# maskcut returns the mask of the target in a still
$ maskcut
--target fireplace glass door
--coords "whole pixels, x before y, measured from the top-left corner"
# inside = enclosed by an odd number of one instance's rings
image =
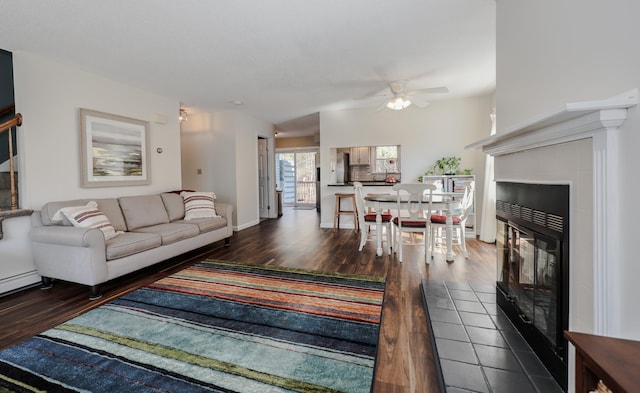
[[[559,323],[557,310],[558,296],[558,261],[561,255],[560,242],[543,235],[507,222],[499,221],[497,237],[498,265],[498,287],[502,290],[509,301],[518,308],[518,317],[523,323],[535,326],[556,350],[559,343],[558,330]]]
[[[563,336],[563,331],[568,329],[569,287],[569,186],[564,184],[543,184],[503,182],[496,182],[497,256],[497,283],[496,300],[499,307],[513,324],[559,384],[566,390],[568,381],[567,350],[568,344]]]

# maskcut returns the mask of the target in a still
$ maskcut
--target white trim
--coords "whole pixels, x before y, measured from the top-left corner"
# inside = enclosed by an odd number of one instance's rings
[[[33,285],[41,281],[41,277],[37,274],[36,270],[32,271],[9,277],[0,280],[0,294],[5,294],[11,291]]]
[[[233,227],[233,231],[236,232],[246,229],[259,224],[260,222],[260,220],[255,220],[246,223],[242,225],[237,225]]]
[[[612,294],[616,286],[612,279],[616,276],[615,270],[620,258],[620,249],[618,224],[620,219],[617,196],[619,188],[617,171],[618,141],[618,135],[615,129],[607,129],[593,135],[593,193],[594,225],[593,223],[594,289],[593,295],[594,303],[594,334],[608,336],[615,335],[619,328],[617,324],[618,307]]]
[[[569,103],[560,109],[534,119],[519,126],[506,131],[475,142],[465,147],[467,149],[481,149],[492,156],[508,154],[529,149],[589,138],[596,132],[601,130],[619,127],[626,120],[627,109],[637,104],[638,94],[638,89],[634,89],[626,93],[607,100],[585,102]]]

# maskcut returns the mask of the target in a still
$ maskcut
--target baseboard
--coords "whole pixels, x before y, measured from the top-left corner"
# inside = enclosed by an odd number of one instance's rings
[[[256,221],[249,222],[242,225],[235,226],[233,227],[233,231],[238,232],[240,231],[259,224],[260,222],[260,220],[254,220]]]
[[[31,271],[25,273],[5,278],[0,281],[0,296],[10,293],[28,286],[32,286],[40,282],[41,278],[36,271]]]

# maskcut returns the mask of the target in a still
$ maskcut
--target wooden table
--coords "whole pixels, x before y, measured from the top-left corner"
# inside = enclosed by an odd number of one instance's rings
[[[443,211],[446,217],[446,237],[447,249],[446,260],[450,262],[453,261],[452,243],[453,233],[453,228],[452,211],[461,206],[461,197],[452,193],[433,194],[432,207],[435,210],[439,210]],[[381,195],[365,196],[365,206],[373,208],[376,212],[376,228],[377,256],[380,257],[383,255],[382,243],[382,214],[383,210],[388,209],[397,210],[398,206],[397,201],[397,195],[390,195]],[[401,204],[409,201],[406,199],[401,199]],[[428,203],[428,198],[424,198],[423,203]],[[425,244],[425,248],[430,245]]]
[[[615,393],[628,393],[640,391],[640,342],[636,341],[565,331],[564,336],[576,347],[575,393],[584,393],[595,390],[599,380],[603,381],[606,386]]]

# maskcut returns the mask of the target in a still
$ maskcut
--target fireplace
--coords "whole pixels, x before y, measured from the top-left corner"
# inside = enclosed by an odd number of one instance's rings
[[[624,276],[622,258],[621,228],[624,217],[620,203],[620,194],[625,188],[619,175],[619,154],[620,135],[635,130],[625,125],[629,109],[638,106],[638,88],[603,100],[571,102],[515,126],[499,129],[498,133],[468,145],[467,149],[479,149],[495,158],[495,182],[547,185],[570,184],[569,214],[563,217],[563,232],[567,227],[564,222],[571,223],[570,231],[563,234],[559,263],[561,267],[562,296],[556,314],[562,316],[558,322],[567,327],[564,317],[568,314],[568,329],[600,335],[622,337],[626,311],[621,305],[633,303],[620,291],[620,277]],[[575,353],[571,350],[566,358],[566,342],[544,338],[551,342],[550,359],[556,359],[556,363],[569,365],[568,391],[575,387]],[[501,259],[509,240],[506,236],[518,226],[509,227],[509,222],[519,225],[511,211],[506,212],[496,213],[501,226]],[[544,229],[540,234],[553,238],[554,230]],[[513,304],[505,295],[503,303]],[[566,306],[566,291],[570,307]],[[501,190],[500,199],[506,200]]]
[[[537,184],[506,182],[496,182],[497,248],[497,302],[559,384],[567,391],[567,343],[562,333],[568,329],[569,312],[569,186],[556,184]]]

